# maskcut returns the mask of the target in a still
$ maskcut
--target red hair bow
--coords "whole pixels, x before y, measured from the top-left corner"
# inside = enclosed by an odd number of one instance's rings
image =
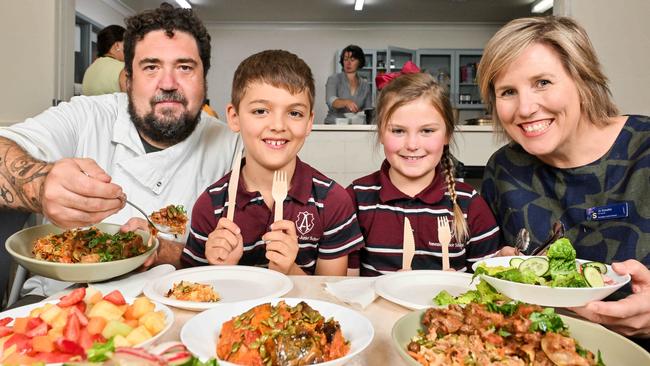
[[[401,71],[397,72],[385,73],[381,75],[376,76],[375,80],[377,88],[380,90],[388,84],[392,80],[404,74],[420,73],[420,69],[411,61],[407,61],[403,66]]]

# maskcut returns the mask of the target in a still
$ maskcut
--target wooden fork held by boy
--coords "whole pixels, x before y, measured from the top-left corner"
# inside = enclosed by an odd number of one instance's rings
[[[449,244],[451,240],[451,231],[449,226],[449,222],[447,217],[438,217],[437,221],[438,237],[440,243],[442,248],[442,270],[450,270],[449,255]]]
[[[404,219],[403,248],[403,259],[402,270],[407,271],[411,270],[412,258],[413,260],[415,249],[415,243],[414,236],[411,225],[409,220],[406,216]]]
[[[278,170],[274,172],[272,187],[272,195],[274,202],[275,209],[274,212],[274,222],[276,222],[283,219],[283,203],[287,195],[288,189],[288,181],[286,172]]]

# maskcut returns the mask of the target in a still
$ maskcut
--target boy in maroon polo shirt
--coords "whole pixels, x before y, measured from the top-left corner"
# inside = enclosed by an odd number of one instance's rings
[[[366,242],[365,248],[350,255],[350,268],[359,268],[362,276],[374,276],[400,270],[402,266],[403,248],[403,237],[405,218],[409,219],[414,234],[415,250],[411,265],[412,269],[442,269],[442,246],[438,240],[437,217],[447,217],[451,224],[453,237],[449,245],[449,257],[450,267],[459,271],[466,271],[479,259],[495,255],[500,248],[498,227],[491,211],[480,195],[470,185],[454,180],[454,168],[449,148],[454,128],[454,122],[448,95],[429,73],[415,73],[400,76],[388,83],[379,96],[377,103],[377,126],[379,142],[383,145],[386,158],[379,171],[356,180],[347,188],[357,208],[359,223]]]
[[[280,50],[268,50],[251,56],[242,62],[235,72],[232,90],[232,103],[227,106],[228,124],[233,131],[240,132],[246,151],[246,157],[242,162],[235,207],[234,222],[226,218],[229,174],[210,186],[198,199],[192,211],[191,231],[181,259],[184,266],[231,264],[263,266],[288,274],[345,275],[347,271],[347,254],[363,246],[363,239],[357,222],[355,209],[349,196],[341,186],[298,159],[297,155],[311,129],[313,122],[314,81],[310,68],[296,55]],[[271,195],[273,175],[278,170],[286,171],[290,184],[286,201],[274,203]],[[283,204],[284,219],[273,222],[273,204]]]

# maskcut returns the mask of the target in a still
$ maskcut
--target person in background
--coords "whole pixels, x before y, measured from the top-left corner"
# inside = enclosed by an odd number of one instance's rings
[[[314,81],[311,70],[302,59],[289,52],[281,50],[268,50],[253,55],[242,61],[235,72],[232,90],[232,101],[227,107],[228,124],[232,130],[241,134],[246,152],[240,173],[233,221],[226,219],[228,195],[229,174],[207,188],[194,205],[191,222],[191,232],[181,258],[185,266],[234,264],[264,266],[288,274],[346,275],[348,253],[363,245],[363,240],[350,199],[342,187],[300,160],[297,156],[313,126]],[[288,194],[285,202],[275,202],[272,196],[273,176],[278,170],[287,174]],[[283,219],[274,222],[273,205],[283,205]]]
[[[362,112],[366,109],[372,108],[372,88],[369,82],[358,75],[357,71],[365,66],[365,56],[362,49],[355,45],[348,45],[341,53],[339,63],[344,71],[330,76],[326,83],[326,100],[328,107],[328,113],[325,119],[325,124],[334,124],[336,119],[345,117],[343,113],[353,113]]]
[[[210,67],[210,37],[204,26],[191,10],[174,8],[167,3],[158,8],[134,15],[126,20],[125,53],[127,80],[127,93],[75,97],[25,121],[0,130],[0,155],[3,159],[0,165],[0,206],[40,213],[59,227],[72,228],[91,225],[103,221],[120,225],[140,215],[133,207],[124,205],[127,196],[147,212],[152,212],[171,204],[191,207],[203,188],[229,170],[237,139],[224,123],[201,113],[206,91],[206,75]],[[50,295],[70,284],[32,276],[24,287],[37,295]],[[178,264],[183,245],[161,239],[158,262]],[[147,228],[145,219],[131,220],[123,229]]]
[[[415,241],[415,254],[411,265],[413,269],[442,269],[442,246],[438,239],[437,218],[446,217],[450,221],[453,236],[449,247],[450,267],[460,271],[467,271],[475,261],[496,255],[499,250],[499,229],[489,208],[481,196],[468,184],[456,181],[454,177],[454,166],[449,147],[453,137],[454,121],[448,94],[429,73],[412,73],[398,76],[387,84],[381,92],[377,104],[377,126],[379,143],[383,146],[386,158],[379,171],[355,180],[347,189],[357,209],[358,218],[366,245],[361,250],[350,256],[351,273],[358,267],[362,276],[377,276],[402,269],[404,220],[408,218],[413,229]]]
[[[493,211],[502,230],[503,243],[514,243],[516,233],[524,227],[529,231],[532,243],[544,243],[555,221],[560,221],[565,226],[565,235],[573,244],[580,259],[612,263],[615,272],[632,274],[632,295],[615,302],[594,302],[575,310],[579,314],[628,336],[649,337],[650,331],[650,197],[650,117],[635,115],[619,115],[594,49],[584,29],[572,19],[563,17],[540,17],[513,20],[498,31],[486,45],[478,71],[478,77],[483,98],[489,103],[495,121],[511,142],[493,154],[487,163],[482,191]]]
[[[82,85],[82,94],[90,96],[126,91],[126,76],[124,68],[124,36],[125,28],[118,25],[110,25],[101,30],[97,36],[97,57],[94,62],[90,65],[84,74]]]

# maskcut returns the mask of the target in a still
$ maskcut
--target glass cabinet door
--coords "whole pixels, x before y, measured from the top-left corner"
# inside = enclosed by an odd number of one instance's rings
[[[401,71],[404,65],[408,61],[415,62],[416,52],[415,50],[391,46],[387,48],[386,63],[387,72],[396,72]]]
[[[453,77],[452,76],[454,50],[428,49],[421,49],[417,51],[416,58],[416,63],[423,72],[427,72],[433,76],[437,80],[439,84],[445,86],[451,93]]]
[[[458,108],[467,109],[483,109],[485,106],[482,100],[476,78],[477,74],[477,70],[482,54],[482,50],[456,50],[456,70],[458,77],[458,86],[456,102]]]

